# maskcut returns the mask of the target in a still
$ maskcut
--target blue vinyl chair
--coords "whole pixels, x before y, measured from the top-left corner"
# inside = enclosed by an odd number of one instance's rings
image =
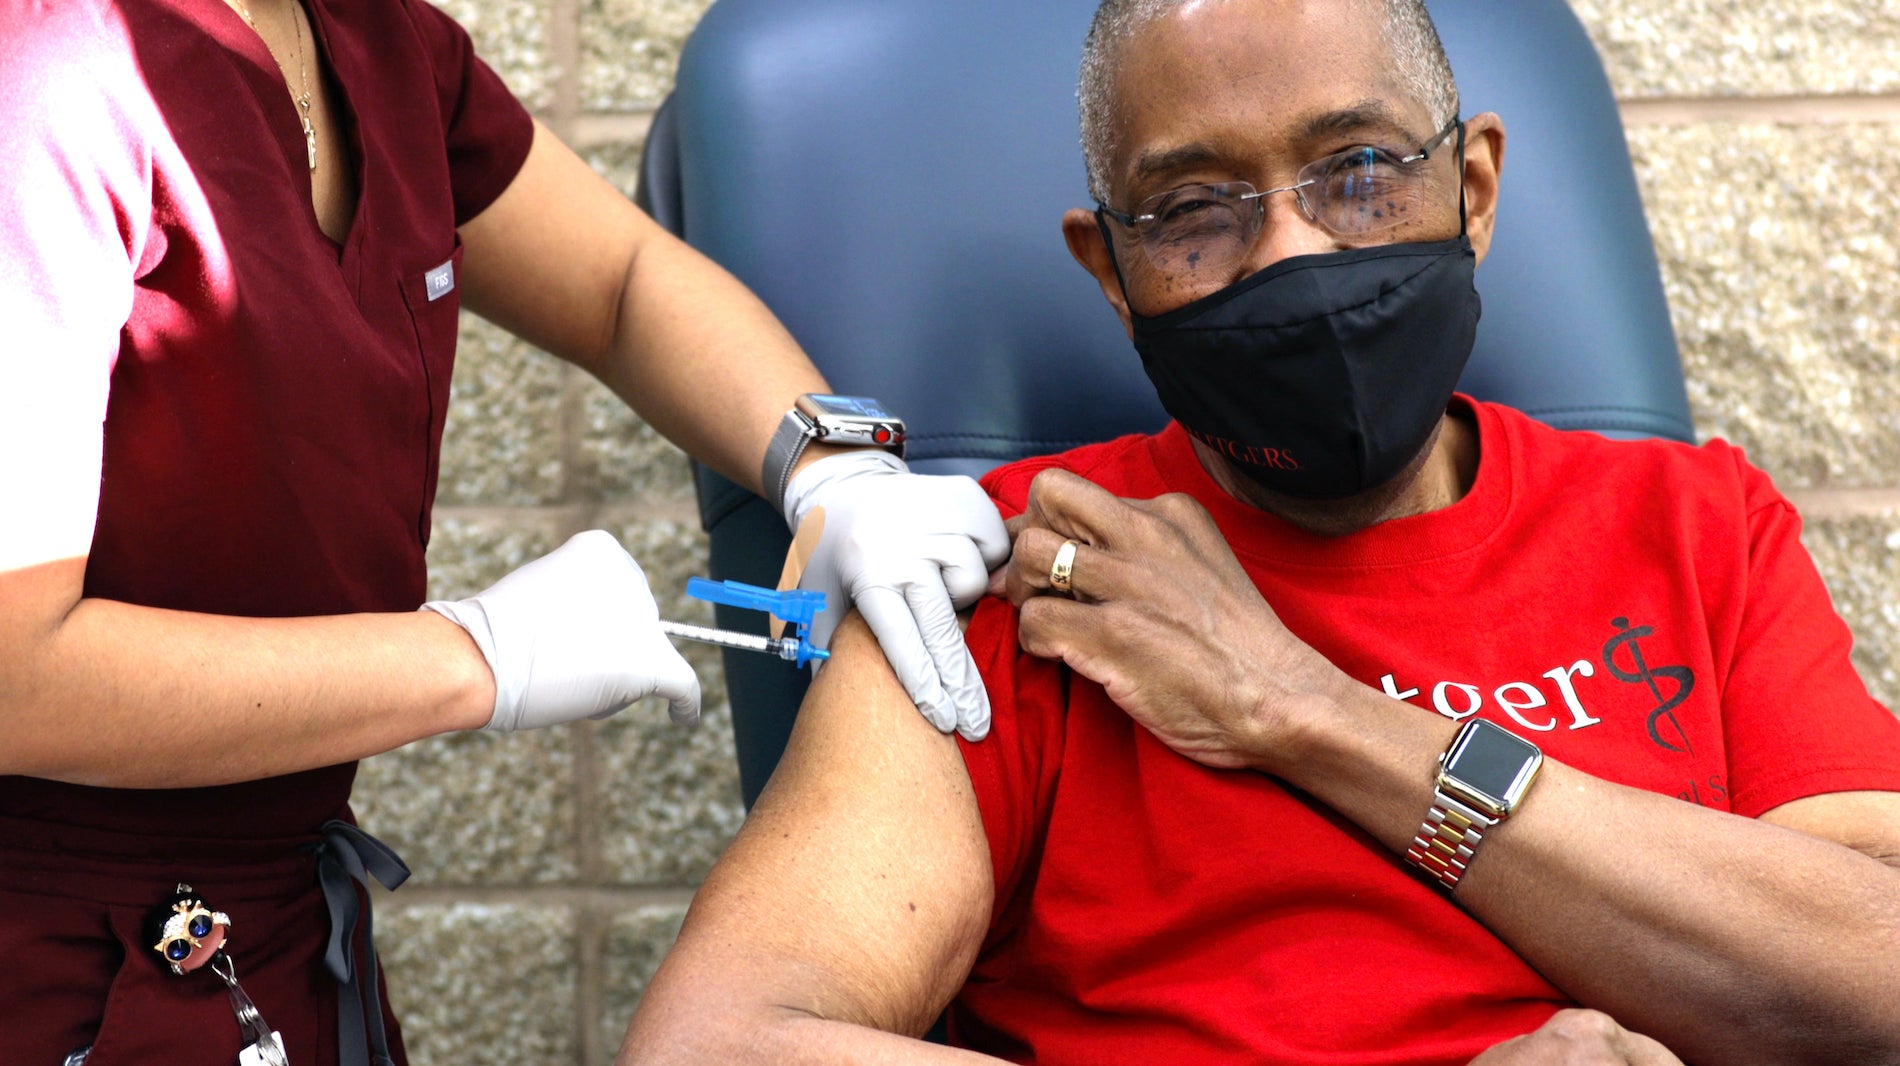
[[[911,467],[921,472],[978,474],[1002,462],[1159,427],[1166,421],[1131,347],[1092,279],[1069,259],[1058,225],[1064,208],[1090,205],[1078,141],[1075,95],[1080,49],[1096,0],[717,0],[685,46],[675,92],[656,116],[644,158],[640,199],[660,222],[736,274],[780,316],[839,392],[876,395],[911,424]],[[1509,135],[1497,237],[1477,280],[1485,310],[1462,390],[1514,406],[1553,425],[1621,435],[1693,439],[1677,350],[1618,112],[1598,58],[1566,0],[1435,0],[1430,4],[1460,83],[1465,116],[1491,109],[1503,114]],[[745,802],[754,800],[783,749],[806,679],[791,666],[761,656],[726,653]],[[789,539],[780,516],[760,499],[702,468],[696,475],[713,576],[766,585],[776,582]],[[762,632],[761,618],[720,608],[720,624]]]

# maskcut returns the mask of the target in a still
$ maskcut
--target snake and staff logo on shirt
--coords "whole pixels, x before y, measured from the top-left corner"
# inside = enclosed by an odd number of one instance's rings
[[[1561,724],[1573,731],[1600,724],[1606,719],[1587,705],[1576,680],[1602,677],[1640,690],[1647,735],[1656,746],[1668,752],[1694,755],[1688,734],[1675,712],[1695,691],[1695,672],[1687,665],[1651,663],[1643,642],[1655,636],[1654,626],[1632,624],[1626,616],[1609,620],[1615,632],[1602,646],[1598,658],[1577,660],[1542,672],[1536,681],[1509,681],[1486,690],[1475,684],[1452,680],[1436,681],[1429,693],[1430,706],[1444,717],[1462,721],[1481,711],[1488,699],[1521,727],[1536,732],[1553,732]],[[1425,695],[1422,687],[1401,688],[1397,673],[1387,673],[1379,679],[1384,692],[1395,699],[1408,700]],[[1620,705],[1631,695],[1624,689],[1611,698]],[[1592,691],[1592,696],[1607,696],[1598,685]]]
[[[1604,646],[1602,659],[1610,674],[1620,681],[1646,686],[1657,705],[1647,712],[1646,724],[1649,737],[1657,745],[1671,752],[1693,754],[1693,748],[1684,730],[1673,710],[1688,699],[1695,687],[1695,674],[1689,667],[1680,665],[1650,665],[1646,663],[1640,644],[1641,639],[1653,635],[1653,627],[1631,625],[1625,617],[1617,617],[1610,623],[1621,631]],[[1619,663],[1618,651],[1627,646],[1631,668],[1625,671]],[[1659,681],[1673,682],[1674,689],[1666,697]]]

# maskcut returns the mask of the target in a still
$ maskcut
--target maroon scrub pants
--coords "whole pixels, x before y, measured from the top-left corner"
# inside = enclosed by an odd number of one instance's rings
[[[339,982],[323,964],[331,918],[317,879],[318,835],[272,840],[140,837],[24,819],[0,818],[0,1062],[8,1066],[60,1066],[71,1052],[90,1045],[86,1066],[235,1066],[243,1042],[224,983],[207,969],[183,976],[171,974],[141,934],[145,917],[184,881],[210,905],[232,918],[227,949],[240,982],[271,1027],[280,1033],[292,1066],[326,1066],[337,1062]],[[394,1063],[404,1064],[401,1036],[384,996],[378,996]],[[366,914],[368,902],[359,886],[349,885]],[[359,946],[365,931],[360,921],[354,934]]]

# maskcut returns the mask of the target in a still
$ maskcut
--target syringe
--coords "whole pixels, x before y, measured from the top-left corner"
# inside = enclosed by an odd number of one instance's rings
[[[789,626],[789,636],[773,638],[730,630],[662,620],[661,629],[670,636],[731,648],[770,654],[801,667],[814,660],[828,659],[828,652],[809,643],[815,615],[824,609],[825,596],[822,592],[806,590],[776,590],[729,581],[717,582],[693,576],[688,582],[687,595],[708,603],[764,612]]]
[[[661,620],[660,626],[663,632],[672,637],[737,649],[771,654],[787,661],[796,662],[800,661],[801,641],[795,637],[773,638],[692,624]],[[828,659],[829,654],[826,650],[809,647],[804,650],[804,659]]]

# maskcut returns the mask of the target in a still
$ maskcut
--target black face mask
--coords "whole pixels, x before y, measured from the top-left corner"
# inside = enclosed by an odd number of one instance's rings
[[[1309,499],[1336,499],[1357,495],[1390,481],[1422,451],[1444,412],[1472,350],[1481,308],[1473,283],[1475,256],[1466,235],[1446,241],[1387,245],[1286,259],[1175,311],[1155,317],[1132,315],[1134,344],[1168,414],[1259,484],[1280,494]]]

